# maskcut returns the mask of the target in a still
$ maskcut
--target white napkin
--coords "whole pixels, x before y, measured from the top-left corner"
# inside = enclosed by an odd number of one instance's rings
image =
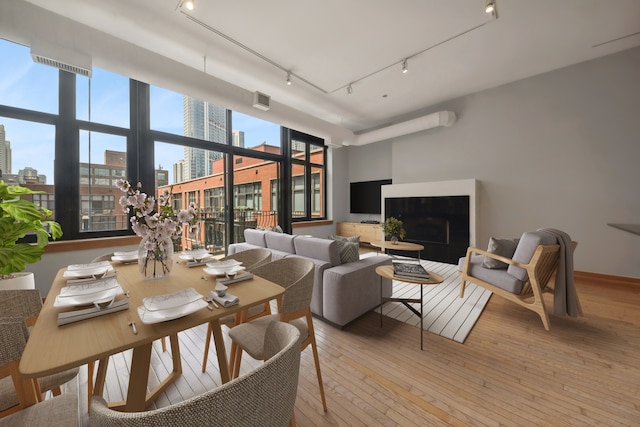
[[[209,291],[210,296],[218,303],[220,304],[224,307],[229,307],[239,303],[239,299],[238,297],[228,293],[221,297],[214,291]]]

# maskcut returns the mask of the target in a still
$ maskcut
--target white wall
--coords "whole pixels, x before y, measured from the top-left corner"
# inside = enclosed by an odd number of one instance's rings
[[[505,237],[518,236],[524,231],[545,227],[554,227],[568,232],[579,244],[575,254],[575,270],[640,278],[640,237],[609,227],[606,223],[640,223],[640,194],[637,188],[640,176],[640,47],[627,51],[544,74],[451,101],[435,107],[432,111],[451,110],[458,115],[458,122],[450,128],[439,128],[379,143],[372,152],[368,146],[349,147],[349,171],[386,170],[391,164],[393,184],[475,178],[480,182],[478,198],[478,246],[484,247],[490,236]],[[388,156],[379,149],[380,143],[391,147],[392,155]],[[366,153],[378,153],[375,159],[366,157]]]

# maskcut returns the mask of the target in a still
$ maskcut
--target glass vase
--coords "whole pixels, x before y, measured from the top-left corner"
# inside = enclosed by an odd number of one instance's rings
[[[138,251],[138,257],[139,271],[144,275],[146,279],[155,279],[164,277],[170,274],[173,264],[173,256],[174,252],[173,245],[173,241],[169,238],[158,239],[150,236],[145,236],[140,243]]]
[[[399,237],[396,235],[392,235],[390,239],[392,244],[397,245],[399,240]]]

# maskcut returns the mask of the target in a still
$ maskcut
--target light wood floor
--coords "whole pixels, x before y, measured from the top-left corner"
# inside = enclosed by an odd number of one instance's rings
[[[307,349],[302,355],[296,412],[298,426],[421,426],[470,425],[507,426],[572,425],[639,426],[640,419],[640,286],[601,283],[580,278],[577,285],[585,316],[577,319],[551,316],[551,332],[545,332],[540,319],[533,313],[508,303],[494,294],[464,345],[425,332],[425,349],[421,352],[415,327],[388,318],[380,329],[378,315],[371,311],[342,331],[315,320],[315,325],[329,412],[322,412],[311,350]],[[163,406],[202,392],[219,384],[215,355],[211,351],[207,375],[200,372],[204,326],[180,334],[184,374],[157,404]],[[116,401],[128,377],[127,358],[125,354],[112,359],[106,394]],[[157,353],[153,361],[154,378],[149,381],[152,386],[169,366],[170,355]],[[252,368],[257,363],[244,358],[243,370]]]

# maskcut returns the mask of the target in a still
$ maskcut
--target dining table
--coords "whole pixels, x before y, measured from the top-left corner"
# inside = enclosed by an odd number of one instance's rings
[[[144,298],[159,297],[190,288],[205,297],[216,287],[216,277],[205,273],[202,266],[189,267],[187,262],[180,261],[174,264],[169,275],[156,279],[147,279],[139,272],[137,263],[123,264],[113,264],[117,279],[124,292],[118,299],[129,299],[127,309],[58,326],[58,314],[79,308],[71,307],[55,307],[54,303],[62,288],[68,286],[64,268],[59,270],[54,280],[23,352],[19,367],[20,374],[31,379],[60,372],[75,367],[98,362],[93,394],[101,396],[104,386],[109,356],[128,350],[133,349],[126,400],[119,402],[110,402],[110,408],[128,412],[144,411],[182,372],[178,333],[202,324],[211,323],[222,384],[231,380],[220,319],[230,314],[241,313],[251,307],[280,297],[284,292],[284,288],[272,282],[254,275],[249,279],[229,284],[227,292],[238,297],[239,302],[229,307],[207,305],[192,313],[176,319],[144,324],[138,313],[138,307],[142,306]],[[151,392],[147,393],[153,340],[170,337],[173,367],[172,372]]]

